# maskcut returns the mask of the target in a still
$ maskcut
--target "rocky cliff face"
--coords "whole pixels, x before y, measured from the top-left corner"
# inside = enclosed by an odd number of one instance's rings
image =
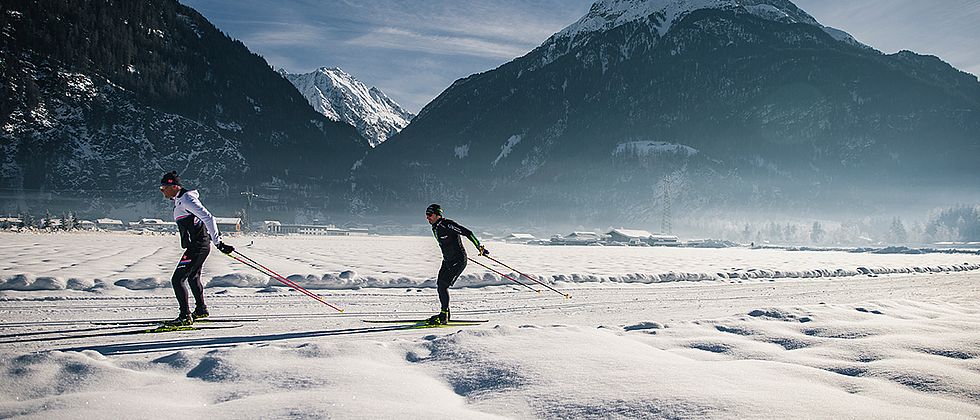
[[[352,164],[368,150],[363,138],[349,125],[332,121],[314,111],[292,85],[242,44],[225,36],[194,10],[169,0],[145,0],[129,2],[89,1],[14,1],[5,3],[0,18],[0,76],[4,92],[0,105],[0,183],[8,194],[55,194],[123,204],[158,194],[153,190],[163,170],[178,170],[188,182],[208,190],[214,202],[219,197],[240,199],[240,187],[261,185],[275,186],[282,200],[303,206],[314,193],[345,177]]]

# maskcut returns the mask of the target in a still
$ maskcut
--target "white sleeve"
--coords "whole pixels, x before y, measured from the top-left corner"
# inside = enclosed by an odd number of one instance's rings
[[[212,215],[196,197],[190,196],[187,200],[187,210],[196,216],[205,226],[211,238],[212,242],[216,245],[220,242],[220,238],[217,226]]]

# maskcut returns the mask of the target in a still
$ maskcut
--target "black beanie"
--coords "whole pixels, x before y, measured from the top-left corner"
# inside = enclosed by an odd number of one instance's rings
[[[161,186],[180,185],[180,180],[178,175],[176,171],[171,171],[164,174],[161,181]]]
[[[425,213],[428,215],[429,214],[436,214],[441,216],[442,214],[442,210],[440,205],[438,204],[430,204],[426,209]]]

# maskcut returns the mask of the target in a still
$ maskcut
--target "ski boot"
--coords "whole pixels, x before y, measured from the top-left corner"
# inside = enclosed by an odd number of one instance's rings
[[[195,320],[196,320],[209,317],[209,313],[206,307],[197,307],[191,315],[191,317]]]
[[[189,313],[181,313],[176,319],[162,322],[164,326],[188,326],[193,324],[194,320],[193,316]]]
[[[450,313],[449,309],[443,309],[440,313],[432,316],[426,321],[427,325],[445,325],[449,322],[450,318]]]

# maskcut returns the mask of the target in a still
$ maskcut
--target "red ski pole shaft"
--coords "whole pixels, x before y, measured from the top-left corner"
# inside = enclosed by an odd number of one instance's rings
[[[257,266],[252,263],[245,261],[237,257],[229,255],[229,257],[234,259],[259,272],[275,279],[281,283],[304,293],[308,295],[312,294],[312,293],[298,285],[294,282],[288,279],[280,279],[279,276],[274,273],[271,273],[264,269]]]
[[[299,291],[315,299],[332,307],[330,304],[325,302],[313,293],[298,285],[294,282],[288,279],[281,278],[274,272],[271,273],[237,257],[229,255],[229,257],[266,275],[274,278],[281,283],[289,287]]]
[[[337,307],[325,301],[319,296],[300,286],[294,282],[263,266],[257,263],[262,269],[254,266],[236,257],[231,257],[269,276],[274,278],[281,283],[289,287],[301,292],[310,297],[342,313],[343,309]]]
[[[491,271],[508,279],[529,289],[536,292],[540,293],[540,290],[537,290],[524,283],[517,280],[510,276],[477,261],[472,258],[467,257],[467,259]]]
[[[344,310],[325,301],[319,296],[300,286],[294,282],[246,256],[236,251],[237,254],[260,267],[270,273],[282,283],[299,291],[324,304],[340,312]]]
[[[518,273],[519,275],[529,279],[553,291],[562,295],[566,298],[571,298],[570,294],[561,292],[539,280],[533,277],[523,273],[496,259],[485,254],[485,257],[506,268]]]
[[[271,276],[281,283],[295,289],[339,312],[343,312],[343,309],[329,303],[324,300],[319,296],[300,286],[294,282],[246,256],[237,251],[233,251],[238,255],[261,268],[259,269],[234,256],[227,254],[234,259],[259,271]]]

